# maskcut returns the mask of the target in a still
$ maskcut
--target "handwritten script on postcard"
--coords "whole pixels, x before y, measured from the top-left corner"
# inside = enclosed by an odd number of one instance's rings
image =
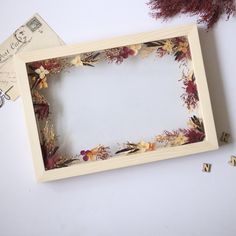
[[[0,46],[0,89],[1,93],[0,104],[4,105],[3,101],[8,100],[16,100],[20,94],[17,85],[17,80],[14,69],[13,60],[14,55],[21,51],[29,51],[46,48],[58,46],[65,44],[59,37],[47,24],[37,13],[24,25],[20,27],[4,42]]]

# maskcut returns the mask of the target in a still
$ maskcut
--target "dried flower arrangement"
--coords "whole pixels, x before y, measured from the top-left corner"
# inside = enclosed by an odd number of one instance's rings
[[[151,16],[157,19],[161,18],[166,20],[179,14],[184,14],[195,15],[199,16],[198,23],[205,23],[208,29],[213,27],[216,22],[220,19],[221,15],[226,14],[228,19],[234,14],[236,9],[234,0],[171,0],[167,1],[163,0],[151,0],[147,3],[151,10]]]
[[[31,90],[34,109],[40,127],[44,127],[41,130],[40,140],[45,169],[47,170],[64,167],[77,163],[90,161],[103,160],[117,156],[120,154],[131,154],[141,152],[146,152],[155,150],[164,146],[175,146],[204,141],[205,135],[203,121],[195,115],[189,118],[188,127],[172,131],[164,131],[163,134],[155,136],[152,141],[141,141],[137,143],[129,142],[125,143],[112,154],[111,149],[112,148],[102,145],[89,149],[81,150],[80,153],[74,156],[69,156],[61,153],[53,127],[50,123],[50,106],[46,98],[41,92],[48,87],[47,79],[53,79],[52,75],[56,75],[64,70],[67,70],[73,67],[79,67],[88,66],[93,67],[98,63],[104,61],[111,63],[121,64],[122,62],[130,57],[139,56],[143,58],[153,54],[160,58],[166,55],[172,55],[175,61],[179,63],[182,68],[182,78],[178,81],[183,82],[183,94],[180,96],[183,101],[183,105],[187,108],[189,112],[195,112],[198,106],[199,99],[194,73],[187,68],[191,63],[191,54],[187,37],[179,37],[170,39],[141,43],[143,44],[125,46],[117,48],[107,49],[102,51],[86,53],[66,58],[58,58],[35,62],[27,64],[28,74]]]

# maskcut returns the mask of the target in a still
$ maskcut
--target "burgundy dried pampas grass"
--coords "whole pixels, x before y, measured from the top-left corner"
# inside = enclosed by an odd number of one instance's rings
[[[208,29],[212,27],[219,19],[223,14],[227,14],[227,19],[235,13],[235,4],[234,0],[151,0],[147,3],[152,11],[151,16],[157,19],[162,18],[166,20],[178,14],[187,14],[200,16],[199,17],[198,23],[205,23]]]

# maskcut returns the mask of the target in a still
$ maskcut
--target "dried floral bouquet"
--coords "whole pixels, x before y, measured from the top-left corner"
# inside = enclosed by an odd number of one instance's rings
[[[162,19],[166,20],[171,18],[179,14],[187,14],[191,16],[195,14],[198,18],[198,23],[204,23],[208,29],[212,28],[222,15],[227,15],[227,20],[234,14],[236,9],[235,4],[235,0],[167,0],[169,1],[163,0],[151,0],[147,3],[151,10],[151,16],[157,19]]]

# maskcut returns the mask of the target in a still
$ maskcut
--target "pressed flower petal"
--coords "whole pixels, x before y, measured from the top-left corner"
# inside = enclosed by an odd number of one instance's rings
[[[40,76],[40,79],[44,79],[45,77],[45,76],[44,72],[41,72],[39,76]]]
[[[38,86],[39,89],[42,89],[42,83],[39,83]]]
[[[81,150],[80,155],[85,155],[86,151],[85,153],[85,150]]]
[[[41,65],[39,69],[40,69],[41,73],[42,72],[45,70],[43,66]]]
[[[39,68],[34,71],[38,74],[42,73],[41,72],[41,70]]]
[[[79,66],[83,66],[83,62],[81,60],[80,56],[76,56],[72,61],[71,59],[71,64],[77,66],[78,67]]]
[[[97,160],[96,159],[96,155],[92,155],[91,157],[90,155],[90,160],[93,161]]]
[[[75,57],[72,61],[71,59],[71,64],[74,64],[72,65],[76,64],[76,59]]]
[[[48,88],[48,85],[46,81],[43,81],[43,88]]]

